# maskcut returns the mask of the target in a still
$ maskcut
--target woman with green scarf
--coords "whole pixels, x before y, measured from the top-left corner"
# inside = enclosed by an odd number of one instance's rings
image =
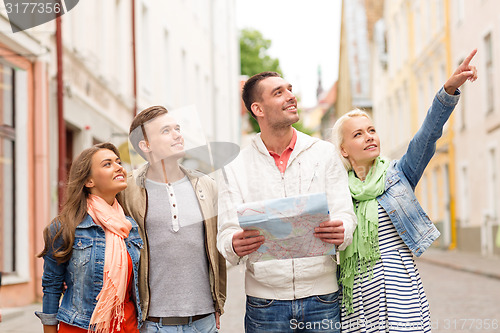
[[[414,190],[426,167],[435,152],[436,142],[442,135],[442,128],[458,102],[460,93],[458,89],[466,80],[474,81],[477,77],[477,69],[469,64],[476,53],[474,49],[437,93],[421,127],[411,141],[405,154],[401,159],[393,161],[380,157],[380,140],[370,117],[362,110],[353,110],[338,119],[333,129],[333,138],[348,173],[349,185],[358,221],[352,244],[340,253],[340,281],[343,296],[341,314],[342,332],[431,332],[429,306],[413,256],[420,256],[440,234],[416,199]]]

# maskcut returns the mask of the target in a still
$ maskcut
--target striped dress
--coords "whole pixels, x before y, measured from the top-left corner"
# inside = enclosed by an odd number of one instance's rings
[[[353,301],[354,313],[346,314],[346,309],[342,307],[341,312],[342,332],[431,332],[429,305],[425,294],[420,276],[414,262],[412,254],[399,235],[385,210],[379,204],[378,208],[379,222],[379,245],[381,256],[373,268],[373,278],[369,281],[367,272],[360,284],[359,276],[355,279],[353,291]]]

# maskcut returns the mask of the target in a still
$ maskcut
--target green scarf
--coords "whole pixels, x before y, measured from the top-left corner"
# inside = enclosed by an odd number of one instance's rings
[[[385,186],[386,171],[389,166],[390,160],[379,157],[377,157],[364,182],[357,178],[353,170],[349,171],[348,178],[349,187],[353,201],[359,202],[358,206],[355,210],[358,223],[353,235],[353,242],[344,251],[340,251],[340,258],[341,272],[339,281],[343,287],[343,298],[342,303],[345,307],[348,313],[353,313],[353,289],[355,277],[363,274],[369,271],[369,279],[373,278],[373,268],[375,264],[380,257],[378,233],[378,203],[376,198],[384,192]],[[360,268],[358,271],[358,262]]]

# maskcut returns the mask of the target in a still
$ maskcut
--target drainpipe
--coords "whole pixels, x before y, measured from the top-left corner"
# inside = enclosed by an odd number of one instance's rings
[[[135,10],[136,4],[135,0],[132,0],[132,12],[131,10],[132,18],[132,46],[133,68],[133,94],[134,98],[133,105],[133,112],[134,118],[137,114],[137,75],[136,52],[136,39],[135,16]]]
[[[66,129],[64,117],[63,94],[63,58],[62,35],[61,15],[56,18],[56,40],[57,62],[57,106],[58,128],[58,140],[59,138],[58,147],[58,202],[59,212],[62,207],[64,194],[64,187],[66,180]]]
[[[452,114],[448,121],[448,127],[447,144],[449,148],[448,153],[448,159],[449,171],[448,175],[449,193],[449,202],[450,224],[451,232],[449,249],[452,250],[457,247],[457,232],[456,209],[456,177],[455,172],[456,170],[455,157],[456,159],[454,141],[454,115]],[[451,5],[449,0],[445,0],[444,4],[445,12],[445,40],[446,54],[447,72],[450,76],[454,69],[452,57],[451,36],[451,21],[450,19]]]

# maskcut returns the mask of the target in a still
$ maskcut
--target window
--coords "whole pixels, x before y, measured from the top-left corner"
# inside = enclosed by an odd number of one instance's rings
[[[494,82],[493,61],[493,57],[492,42],[491,33],[487,33],[489,34],[484,38],[484,44],[485,48],[484,52],[486,61],[485,65],[486,87],[486,113],[492,113],[494,106]]]
[[[431,4],[430,2],[426,2],[422,5],[425,6],[424,22],[423,26],[424,34],[424,38],[425,44],[429,43],[433,35],[433,26],[434,20],[432,19],[433,15]]]
[[[456,0],[457,19],[457,23],[459,24],[462,23],[465,17],[465,0]]]
[[[468,171],[466,166],[462,166],[460,170],[460,176],[459,180],[460,188],[460,203],[459,201],[460,216],[459,218],[462,226],[467,225],[469,220],[469,205],[470,203],[469,194]]]
[[[149,56],[149,52],[151,52],[150,35],[150,30],[149,26],[150,22],[150,17],[148,8],[144,4],[142,8],[141,36],[142,44],[141,42],[142,58],[139,63],[143,69],[142,73],[143,75],[142,82],[142,86],[146,93],[151,93],[151,87],[152,89],[151,80],[152,77],[151,72],[151,60]]]
[[[25,240],[28,232],[28,180],[26,176],[28,172],[27,141],[28,79],[27,72],[21,69],[12,67],[5,63],[0,63],[0,217],[0,271],[6,273],[5,283],[26,282],[29,278],[29,262],[28,245]]]
[[[16,142],[15,105],[14,101],[15,91],[14,87],[15,83],[14,69],[10,67],[0,64],[0,95],[1,101],[0,106],[1,108],[0,117],[0,209],[3,223],[0,224],[0,235],[2,235],[2,244],[0,260],[0,271],[10,273],[15,272],[16,268],[15,234],[16,230],[15,201],[16,198],[15,193],[15,154]]]
[[[197,63],[197,65],[195,65],[195,83],[194,81],[195,93],[194,100],[196,103],[197,108],[197,112],[201,112],[202,103],[201,96],[201,86],[202,84],[200,72],[200,67]]]
[[[439,215],[439,189],[438,184],[439,174],[439,170],[437,167],[433,170],[432,175],[432,219],[436,221],[439,221],[440,216]]]
[[[419,89],[417,93],[418,95],[417,104],[418,102],[418,124],[420,128],[420,126],[425,118],[427,110],[426,108],[427,104],[427,99],[424,92],[424,85],[420,81],[419,85]]]
[[[442,84],[447,81],[447,75],[446,66],[445,64],[441,64],[439,68],[439,83]],[[437,88],[433,86],[434,90],[434,92],[432,96],[430,96],[429,102],[430,104],[432,100],[437,92],[437,91],[439,88],[440,87]],[[444,126],[443,129],[444,132],[447,132],[448,130],[449,121],[447,121]]]
[[[409,61],[409,58],[408,27],[405,8],[399,11],[400,15],[399,25],[401,29],[400,33],[400,37],[399,44],[397,45],[402,45],[401,50],[402,54],[401,55],[401,60],[402,64],[403,64]]]
[[[421,14],[421,10],[419,2],[415,2],[414,15],[414,25],[413,29],[415,36],[415,49],[417,53],[417,54],[421,52],[423,42],[422,39]]]
[[[402,109],[402,115],[404,120],[403,123],[403,137],[405,141],[405,142],[409,142],[411,140],[412,134],[411,130],[412,124],[411,109],[409,103],[404,102],[410,100],[408,91],[408,85],[407,81],[405,81],[402,86],[401,92],[400,95],[401,99],[400,101]]]
[[[466,117],[465,113],[466,95],[467,97],[466,89],[467,85],[465,84],[460,87],[461,93],[459,101],[456,107],[456,111],[455,111],[458,116],[458,129],[461,131],[466,129]],[[460,59],[458,66],[462,63],[464,59]]]
[[[402,45],[401,42],[401,29],[399,21],[399,18],[396,13],[393,21],[394,23],[394,40],[397,46],[398,45]],[[395,47],[394,50],[394,54],[395,70],[399,70],[401,67],[402,57],[401,55],[402,51],[400,47]]]
[[[396,131],[397,142],[396,143],[398,148],[403,145],[406,137],[405,126],[405,120],[404,111],[401,99],[401,95],[399,91],[396,94],[395,99],[397,116],[397,125],[395,129]]]
[[[431,73],[428,78],[427,92],[426,105],[428,107],[430,106],[432,102],[436,92],[435,93],[434,83],[434,79]]]
[[[164,73],[163,78],[164,86],[164,90],[166,101],[166,105],[171,105],[172,101],[172,77],[171,66],[170,49],[170,45],[169,34],[167,30],[164,30],[164,46],[163,65]]]
[[[428,190],[427,175],[424,174],[419,185],[420,185],[421,191],[421,205],[425,212],[426,211],[427,213],[429,204],[428,201]]]
[[[438,25],[438,30],[441,30],[444,26],[445,21],[444,6],[443,0],[438,0],[436,4],[437,9],[436,20],[436,21]]]
[[[450,199],[449,176],[449,168],[448,164],[444,164],[443,166],[441,175],[442,179],[442,191],[441,198],[442,198],[440,203],[442,208],[441,213],[442,211],[443,233],[443,241],[445,246],[449,246],[451,242],[451,224],[450,203]]]
[[[439,71],[440,79],[440,84],[446,82],[446,81],[448,77],[446,68],[446,64],[441,64],[440,67],[440,73]]]
[[[181,94],[182,98],[181,102],[183,106],[187,105],[189,102],[188,92],[189,82],[188,84],[189,79],[188,75],[187,58],[187,54],[186,50],[182,49],[181,52],[181,70],[182,68],[181,77],[182,83],[180,87],[181,87],[182,91]]]
[[[109,77],[108,55],[109,35],[109,29],[107,25],[108,20],[110,19],[109,14],[106,9],[107,9],[107,3],[104,1],[99,1],[96,9],[98,18],[96,24],[98,25],[99,33],[97,34],[98,44],[98,48],[100,48],[96,52],[99,58],[99,75],[105,78]]]
[[[123,93],[124,86],[122,82],[123,78],[121,76],[125,71],[125,60],[123,47],[126,42],[121,38],[114,38],[114,47],[111,51],[113,60],[112,62],[114,67],[114,73],[109,73],[113,75],[113,84],[118,92]],[[114,8],[115,25],[118,31],[124,31],[123,23],[122,4],[121,0],[115,0],[115,10]]]
[[[396,134],[395,133],[396,123],[395,121],[394,106],[392,101],[393,100],[389,98],[387,102],[388,108],[388,124],[390,129],[395,129],[393,130],[389,130],[389,137],[390,150],[391,157],[394,152],[396,146],[395,143]]]
[[[66,129],[65,133],[66,137],[66,152],[65,161],[66,171],[66,175],[69,175],[69,173],[73,160],[74,154],[74,150],[75,132],[69,124],[66,124]]]
[[[494,217],[498,219],[498,202],[497,204],[498,199],[497,194],[498,196],[497,183],[497,168],[498,170],[496,159],[496,151],[494,147],[489,150],[489,173],[488,177],[489,191],[489,198],[490,204],[489,202],[490,209]]]

